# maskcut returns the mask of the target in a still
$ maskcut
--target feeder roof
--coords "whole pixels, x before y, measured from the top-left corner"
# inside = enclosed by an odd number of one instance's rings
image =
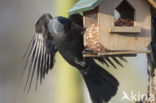
[[[81,0],[75,4],[68,12],[69,15],[77,13],[79,13],[94,9],[95,8],[103,1],[101,0]],[[155,8],[156,8],[156,0],[146,0]]]
[[[74,8],[72,8],[67,12],[70,14],[80,13],[83,12],[94,9],[96,7],[100,4],[102,0],[80,0],[80,1],[76,3],[73,7]]]

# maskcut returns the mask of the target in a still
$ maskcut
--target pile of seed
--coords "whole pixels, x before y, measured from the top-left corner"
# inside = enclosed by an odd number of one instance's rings
[[[94,52],[104,52],[107,50],[100,44],[99,39],[99,27],[98,23],[94,23],[96,24],[92,24],[89,28],[86,29],[85,35],[85,39],[87,50],[90,50]]]
[[[120,18],[116,20],[115,21],[115,26],[133,26],[134,25],[134,21],[129,19],[126,19]]]

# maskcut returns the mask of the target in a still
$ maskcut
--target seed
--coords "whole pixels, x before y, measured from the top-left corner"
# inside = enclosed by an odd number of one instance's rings
[[[93,24],[88,28],[87,29],[85,33],[86,42],[87,46],[87,50],[90,50],[94,52],[104,52],[107,50],[100,44],[99,39],[99,26],[96,22],[95,24]]]

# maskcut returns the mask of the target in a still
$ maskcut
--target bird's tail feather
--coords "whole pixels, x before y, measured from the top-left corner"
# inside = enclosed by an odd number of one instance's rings
[[[116,94],[117,90],[117,89],[119,85],[118,81],[109,73],[105,70],[103,69],[98,65],[94,63],[91,63],[88,68],[88,69],[87,73],[84,73],[83,76],[89,91],[92,102],[93,103],[107,103],[111,98],[112,97]]]

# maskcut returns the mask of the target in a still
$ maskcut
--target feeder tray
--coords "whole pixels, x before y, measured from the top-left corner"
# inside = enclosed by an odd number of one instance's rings
[[[89,57],[97,57],[110,56],[114,56],[112,57],[117,56],[123,56],[127,57],[125,56],[129,57],[133,57],[137,55],[135,54],[142,53],[151,53],[151,50],[143,50],[141,51],[116,51],[102,52],[96,53],[85,51],[83,53],[83,57],[86,57],[84,58]]]

